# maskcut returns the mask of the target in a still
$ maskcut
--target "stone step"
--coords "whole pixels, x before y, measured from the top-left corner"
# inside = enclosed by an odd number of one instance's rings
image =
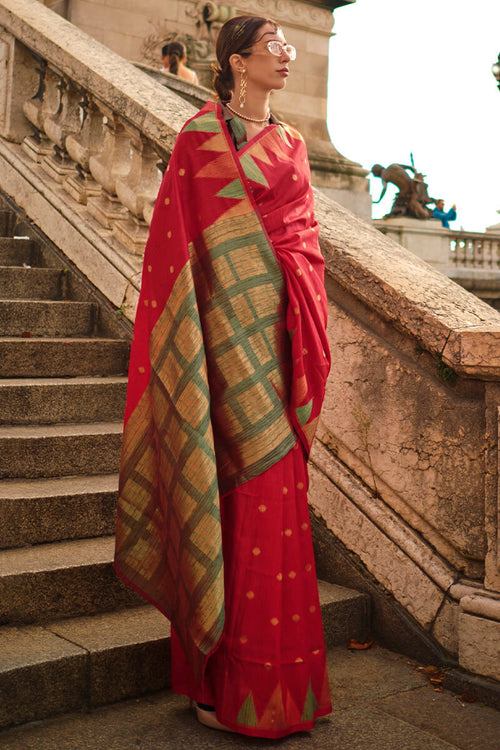
[[[21,266],[26,265],[31,267],[39,264],[40,254],[37,243],[30,239],[0,237],[0,266]]]
[[[58,713],[81,710],[142,695],[169,686],[169,622],[152,606],[141,606],[121,611],[50,622],[42,626],[0,627],[0,727],[38,720]],[[327,647],[346,644],[350,637],[364,639],[369,622],[369,601],[365,595],[331,584],[319,582],[320,595]]]
[[[93,335],[98,309],[96,303],[69,301],[0,300],[0,336],[11,337],[79,337]]]
[[[2,458],[0,465],[0,478],[35,478],[65,476],[87,474],[100,474],[113,473],[118,470],[122,435],[122,422],[107,422],[106,423],[29,426],[0,426],[0,454]]]
[[[5,266],[0,268],[0,299],[9,299],[56,300],[61,298],[62,276],[64,272],[58,269],[50,268],[28,268],[16,266]]]
[[[107,378],[77,377],[71,379],[63,378],[25,378],[0,380],[0,424],[48,424],[68,422],[79,422],[84,423],[122,420],[126,398],[127,380],[125,376]]]
[[[13,212],[6,209],[0,209],[0,237],[11,237],[13,232],[14,226],[16,219],[15,215]]]
[[[0,377],[5,378],[56,377],[121,375],[127,372],[129,348],[128,342],[122,340],[98,338],[75,338],[66,340],[41,337],[36,339],[0,338]]]
[[[97,537],[114,533],[118,481],[118,474],[79,476],[45,479],[19,480],[3,480],[0,484],[0,549],[39,544],[73,539]]]
[[[114,545],[114,538],[110,536],[91,539],[73,540],[0,551],[0,625],[43,623],[49,620],[75,616],[83,616],[138,604],[142,599],[116,577],[112,564]]]

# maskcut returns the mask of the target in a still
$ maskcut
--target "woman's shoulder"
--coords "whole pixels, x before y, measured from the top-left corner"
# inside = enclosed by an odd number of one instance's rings
[[[298,130],[293,126],[285,122],[280,120],[276,120],[277,124],[284,130],[286,134],[294,140],[304,142],[304,139],[302,135],[299,130]]]
[[[213,101],[208,101],[191,117],[185,122],[181,129],[180,134],[185,132],[208,129],[214,128],[214,133],[218,122],[219,122],[217,114],[217,104]]]

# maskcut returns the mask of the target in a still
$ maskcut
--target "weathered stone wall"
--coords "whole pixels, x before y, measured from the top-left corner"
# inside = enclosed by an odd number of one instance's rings
[[[332,366],[323,414],[311,462],[311,496],[316,512],[394,598],[450,653],[457,654],[463,667],[500,679],[500,654],[491,633],[500,636],[500,590],[498,546],[498,416],[500,389],[500,315],[394,242],[382,237],[378,232],[317,194],[316,201],[327,268],[327,287],[329,294],[329,335],[332,348]]]

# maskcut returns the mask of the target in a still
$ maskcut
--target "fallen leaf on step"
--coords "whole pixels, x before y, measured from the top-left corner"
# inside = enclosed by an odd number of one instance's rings
[[[358,641],[357,639],[351,638],[348,643],[347,649],[352,650],[365,650],[370,648],[373,644],[373,640]]]
[[[433,665],[429,665],[419,669],[423,669],[426,673],[430,675],[439,674],[442,670],[438,667]]]
[[[459,697],[459,701],[466,703],[473,703],[477,701],[476,697],[466,694],[464,694]]]
[[[21,333],[21,337],[24,338],[28,338],[32,337],[32,333],[28,331],[24,331]]]

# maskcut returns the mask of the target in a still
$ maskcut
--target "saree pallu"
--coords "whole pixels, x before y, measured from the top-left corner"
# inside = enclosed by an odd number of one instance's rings
[[[115,563],[118,574],[169,618],[195,684],[202,690],[225,643],[224,564],[221,506],[223,518],[231,518],[229,508],[264,475],[276,501],[282,496],[284,484],[275,478],[290,459],[305,465],[321,408],[329,365],[322,255],[319,250],[305,144],[296,130],[282,124],[270,126],[236,153],[219,106],[209,103],[185,125],[177,141],[157,201],[145,254],[142,284],[133,337],[120,475]],[[301,729],[316,715],[329,711],[322,646],[317,642],[322,664],[302,696],[280,692]],[[234,723],[249,728],[246,733],[277,737],[292,731],[289,718],[280,729],[269,729],[262,716],[276,713],[276,703],[253,698],[235,714]],[[231,556],[225,539],[227,564]],[[305,525],[304,509],[298,514]]]

